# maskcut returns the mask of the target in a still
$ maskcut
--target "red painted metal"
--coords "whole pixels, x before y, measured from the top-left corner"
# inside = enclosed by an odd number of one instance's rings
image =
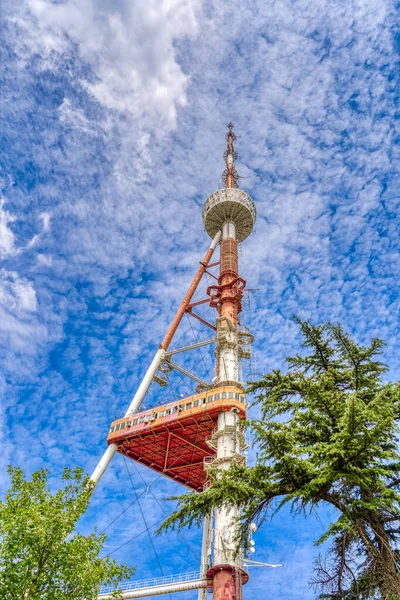
[[[233,188],[238,187],[238,181],[239,177],[234,165],[234,161],[236,157],[236,154],[234,148],[234,141],[236,140],[236,136],[233,131],[233,127],[232,123],[229,123],[228,128],[228,132],[226,135],[227,145],[227,149],[224,156],[226,163],[226,168],[223,174],[223,182],[226,188]]]
[[[195,318],[208,327],[214,331],[216,331],[216,327],[195,313],[191,310],[191,309],[187,311],[189,315],[190,315]]]
[[[243,295],[246,282],[238,273],[238,243],[232,238],[226,238],[221,242],[220,259],[220,274],[218,280],[218,285],[212,285],[207,288],[207,293],[210,297],[210,306],[216,308],[220,316],[228,318],[236,329],[238,322],[238,316],[242,310],[242,306],[241,302]]]
[[[220,270],[219,284],[220,288],[219,308],[220,316],[229,318],[235,328],[238,323],[238,315],[241,310],[241,299],[243,295],[243,289],[246,283],[244,279],[238,277],[238,245],[235,239],[228,238],[224,240],[221,245]]]
[[[210,306],[217,308],[220,315],[229,318],[235,327],[237,325],[238,315],[241,311],[242,308],[241,301],[246,282],[242,277],[235,277],[225,284],[209,286],[206,293],[210,295]]]
[[[208,582],[212,581],[212,586],[207,585],[213,589],[213,600],[242,600],[242,586],[248,582],[249,576],[247,572],[238,567],[226,564],[227,565],[217,565],[208,570],[207,574]]]
[[[242,420],[246,418],[243,389],[238,382],[226,382],[197,395],[118,420],[113,423],[107,439],[108,444],[117,444],[118,452],[196,491],[202,491],[207,484],[208,477],[204,462],[212,460],[216,453],[215,448],[207,443],[211,440],[213,432],[218,425],[218,416],[221,412],[237,409]],[[211,307],[217,308],[218,316],[230,321],[235,330],[238,325],[238,316],[241,310],[241,301],[246,281],[239,276],[238,257],[238,244],[232,236],[221,241],[220,261],[210,263],[214,248],[208,249],[160,347],[166,351],[185,311],[216,332],[216,327],[192,311],[193,307],[209,302]],[[242,585],[248,581],[248,574],[238,567],[226,564],[215,566],[207,572],[208,586],[213,588],[213,600],[242,600]],[[223,175],[223,181],[226,188],[238,188],[238,175],[235,168],[234,132],[232,124],[228,124],[227,149],[225,153],[226,169]],[[190,303],[202,277],[207,272],[218,281],[218,285],[209,286],[207,293],[208,299]],[[219,264],[220,270],[218,279],[206,270]]]
[[[220,272],[217,285],[208,286],[207,293],[210,297],[210,305],[218,310],[219,316],[230,321],[235,330],[238,325],[238,316],[242,308],[241,302],[246,281],[239,276],[238,243],[234,237],[226,237],[221,241],[220,256]],[[248,581],[248,574],[238,567],[226,564],[216,565],[209,570],[206,576],[213,580],[213,600],[242,600],[242,585]],[[228,145],[225,157],[227,167],[223,175],[226,188],[238,187],[238,175],[235,169],[234,162],[236,156],[233,143],[236,137],[232,130],[232,124],[229,124],[227,138]],[[219,362],[217,358],[217,376],[219,376]],[[228,227],[227,232],[233,231]]]
[[[231,238],[225,238],[221,243],[221,251],[220,270],[222,275],[229,271],[234,273],[238,273],[238,244],[235,239]]]
[[[187,309],[200,281],[208,266],[214,251],[213,248],[209,248],[204,257],[203,261],[200,262],[200,266],[184,298],[160,346],[166,351],[180,322]]]
[[[207,474],[204,467],[204,458],[215,456],[215,451],[207,443],[217,425],[218,415],[221,411],[229,411],[233,408],[239,409],[240,419],[246,419],[243,390],[241,385],[233,384],[216,387],[210,390],[175,402],[120,419],[112,423],[110,432],[107,439],[108,444],[117,443],[118,452],[196,491],[202,491],[207,480]],[[168,415],[158,416],[168,411]],[[185,408],[190,404],[191,408]]]
[[[186,310],[189,312],[191,311],[189,310],[196,306],[207,303],[209,303],[210,299],[209,298],[205,298],[205,299],[191,303],[188,306]]]
[[[213,278],[218,281],[218,277],[217,277],[208,270],[206,270],[206,273]]]

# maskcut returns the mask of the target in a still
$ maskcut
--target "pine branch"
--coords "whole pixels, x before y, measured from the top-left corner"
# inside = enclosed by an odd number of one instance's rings
[[[319,565],[320,600],[370,600],[374,597],[396,596],[400,583],[397,569],[399,534],[390,524],[397,522],[400,508],[399,478],[400,458],[397,440],[400,411],[400,386],[381,381],[386,366],[375,359],[384,343],[374,338],[368,347],[359,345],[338,325],[327,324],[318,326],[296,319],[303,335],[303,347],[307,349],[306,356],[296,355],[287,359],[287,373],[276,370],[266,374],[260,381],[249,383],[249,390],[256,394],[255,404],[260,405],[261,417],[246,423],[253,433],[259,450],[256,467],[247,468],[234,467],[229,471],[212,473],[211,485],[205,492],[179,497],[176,511],[161,529],[200,524],[204,515],[228,502],[237,506],[241,512],[238,534],[243,544],[248,534],[248,524],[254,520],[260,523],[268,516],[272,517],[287,503],[294,513],[317,509],[321,502],[331,504],[340,514],[316,543],[332,538],[333,544],[326,563]],[[383,571],[388,583],[379,575]]]

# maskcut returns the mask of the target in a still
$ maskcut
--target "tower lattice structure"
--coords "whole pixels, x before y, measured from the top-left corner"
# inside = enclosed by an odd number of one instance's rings
[[[245,393],[239,377],[239,360],[248,357],[253,337],[239,322],[246,281],[240,276],[238,246],[251,234],[256,218],[256,208],[250,196],[238,187],[239,178],[235,167],[236,153],[234,147],[236,137],[230,122],[226,136],[227,148],[224,156],[226,168],[223,174],[223,187],[209,196],[205,202],[202,213],[204,226],[212,241],[180,306],[164,338],[125,415],[111,424],[107,440],[108,447],[90,479],[97,484],[116,451],[200,493],[208,483],[209,468],[229,469],[233,462],[245,465],[245,439],[239,422],[246,418]],[[206,599],[206,587],[212,588],[214,600],[242,600],[242,584],[247,582],[248,576],[242,568],[242,555],[236,551],[235,528],[238,511],[235,505],[227,505],[218,509],[204,521],[201,571],[208,584],[199,593],[199,600]],[[164,386],[165,374],[175,369],[195,380],[197,387],[192,396],[139,412],[141,403],[152,381]],[[215,376],[212,382],[205,382],[174,362],[174,355],[215,343]],[[185,313],[196,317],[214,331],[214,338],[170,351],[169,346]],[[202,277],[213,266],[220,266],[216,283],[208,287],[205,299],[193,303],[193,296]],[[196,313],[196,306],[206,303],[217,311],[215,323],[209,323]],[[220,259],[212,264],[212,257],[218,244],[220,245]]]

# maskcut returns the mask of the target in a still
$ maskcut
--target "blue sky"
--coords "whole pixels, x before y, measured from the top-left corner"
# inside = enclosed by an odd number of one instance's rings
[[[6,488],[5,464],[21,464],[29,473],[40,467],[50,467],[56,485],[64,466],[82,465],[90,473],[104,450],[109,421],[124,412],[209,242],[201,222],[201,207],[207,196],[220,186],[226,123],[235,123],[241,186],[253,196],[259,212],[255,232],[241,247],[241,272],[254,292],[242,318],[256,336],[252,369],[257,374],[282,365],[285,356],[297,352],[300,340],[291,316],[341,322],[362,342],[377,334],[388,342],[385,355],[392,379],[399,378],[399,250],[398,97],[398,4],[385,0],[296,0],[234,0],[228,3],[194,0],[25,0],[3,3],[0,244],[0,293],[1,489]],[[313,542],[327,524],[330,515],[324,511],[307,519],[282,513],[256,535],[257,560],[286,563],[285,570],[254,570],[244,597],[266,595],[273,600],[308,600],[314,596],[307,583],[316,553]],[[123,459],[117,456],[100,484],[81,528],[105,527],[132,501],[133,493]],[[173,533],[153,540],[166,574],[194,570],[197,560]],[[112,555],[137,567],[137,578],[160,574],[149,540],[145,534]],[[139,509],[134,505],[108,529],[107,551],[112,551],[144,529]],[[158,502],[147,491],[142,504],[149,525],[163,516]],[[160,477],[151,489],[158,500],[183,489]],[[185,320],[178,334],[185,341],[207,337],[209,333]],[[138,492],[156,475],[128,465]],[[205,377],[211,366],[211,354],[203,351],[204,361],[194,357],[187,359]],[[188,381],[171,377],[170,396],[189,393]],[[199,532],[186,532],[184,537],[199,554]],[[158,403],[165,392],[152,388],[144,404]],[[196,592],[175,597],[196,598]]]

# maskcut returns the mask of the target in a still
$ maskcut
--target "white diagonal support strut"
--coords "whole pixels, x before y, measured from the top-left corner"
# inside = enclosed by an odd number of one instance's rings
[[[140,385],[125,415],[129,416],[137,411],[146,393],[159,366],[165,355],[166,351],[185,312],[209,263],[213,253],[221,237],[221,233],[219,230],[215,235],[197,272],[174,318],[172,323]],[[96,486],[110,463],[117,450],[117,444],[110,444],[97,465],[91,476],[90,481]]]
[[[206,390],[209,386],[209,384],[208,384],[196,376],[185,369],[179,365],[176,364],[169,360],[165,360],[165,364],[178,371],[185,375],[204,387]]]
[[[216,342],[215,338],[212,338],[207,340],[202,341],[186,346],[176,349],[168,351],[166,356],[168,357],[178,353],[184,352],[189,350],[198,348],[207,345],[209,345]]]
[[[162,348],[159,348],[138,389],[128,409],[125,414],[125,416],[129,416],[137,411],[151,383],[153,377],[162,359],[164,358],[165,352]],[[97,485],[117,450],[117,444],[110,444],[98,464],[91,476],[91,481]]]

